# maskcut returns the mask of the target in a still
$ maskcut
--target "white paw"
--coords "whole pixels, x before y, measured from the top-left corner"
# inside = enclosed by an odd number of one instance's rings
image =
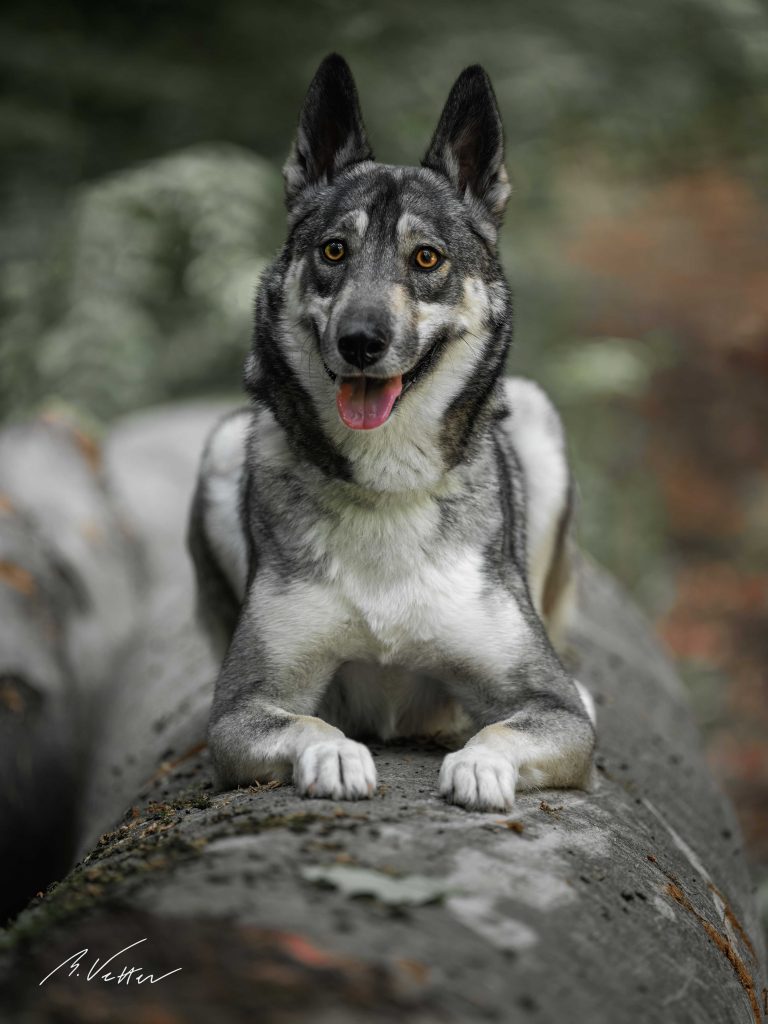
[[[476,746],[467,747],[446,756],[441,767],[439,786],[440,794],[450,802],[472,810],[489,811],[506,811],[514,804],[517,771],[511,759],[491,749]]]
[[[372,795],[376,785],[376,772],[371,754],[364,745],[346,738],[340,738],[310,744],[299,755],[294,768],[294,784],[301,795],[318,798],[347,799],[365,799]]]

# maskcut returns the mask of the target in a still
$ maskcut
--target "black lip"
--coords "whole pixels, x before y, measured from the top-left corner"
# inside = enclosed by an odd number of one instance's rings
[[[413,368],[407,373],[403,375],[403,390],[400,397],[405,393],[407,389],[413,386],[423,377],[428,373],[436,359],[439,352],[445,345],[449,337],[449,331],[446,329],[440,333],[432,344]]]
[[[402,375],[402,389],[400,394],[393,405],[393,409],[407,391],[417,383],[430,369],[438,352],[445,344],[448,339],[448,331],[440,332],[440,334],[416,364],[408,371]],[[324,360],[322,360],[325,371],[334,384],[338,379],[339,375],[333,372],[327,365]],[[359,375],[374,380],[384,380],[392,378],[381,377],[377,378],[373,375],[364,373]]]

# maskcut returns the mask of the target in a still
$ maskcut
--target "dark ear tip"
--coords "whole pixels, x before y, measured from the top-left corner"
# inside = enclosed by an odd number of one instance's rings
[[[347,61],[339,53],[333,52],[325,57],[321,62],[316,72],[316,76],[335,76],[339,75],[346,76],[351,78],[351,70]]]
[[[480,64],[474,64],[464,69],[457,80],[456,85],[477,89],[477,88],[486,89],[492,92],[492,86],[490,78],[485,69]]]

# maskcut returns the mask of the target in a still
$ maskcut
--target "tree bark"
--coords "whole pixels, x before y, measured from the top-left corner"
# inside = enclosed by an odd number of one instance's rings
[[[381,785],[372,800],[357,803],[298,799],[291,786],[258,786],[217,793],[202,740],[215,668],[193,621],[191,574],[182,541],[198,448],[216,410],[197,405],[136,416],[118,428],[105,449],[108,475],[122,514],[144,546],[150,568],[137,637],[115,672],[81,838],[89,852],[71,874],[25,911],[7,935],[2,962],[5,1004],[10,1018],[28,1024],[44,1021],[262,1022],[456,1021],[699,1022],[761,1022],[764,1005],[762,941],[733,812],[708,773],[681,686],[642,618],[614,582],[585,560],[580,576],[580,611],[570,638],[572,668],[598,702],[598,777],[593,791],[523,793],[509,815],[469,813],[441,802],[435,791],[442,750],[415,742],[373,746]],[[146,938],[108,965],[113,973],[137,964],[155,977],[182,968],[155,984],[86,978],[92,964]],[[85,948],[79,974],[66,965],[40,986],[40,980],[68,957]]]

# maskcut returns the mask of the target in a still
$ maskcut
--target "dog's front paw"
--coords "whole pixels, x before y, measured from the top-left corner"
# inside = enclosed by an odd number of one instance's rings
[[[300,754],[294,767],[294,784],[301,795],[318,798],[347,799],[365,799],[372,795],[376,785],[376,772],[371,754],[364,745],[346,738],[340,738],[310,744]]]
[[[445,756],[440,772],[439,789],[441,795],[450,802],[472,810],[489,811],[504,811],[510,808],[514,802],[517,771],[511,759],[496,751],[480,746],[470,746]]]

